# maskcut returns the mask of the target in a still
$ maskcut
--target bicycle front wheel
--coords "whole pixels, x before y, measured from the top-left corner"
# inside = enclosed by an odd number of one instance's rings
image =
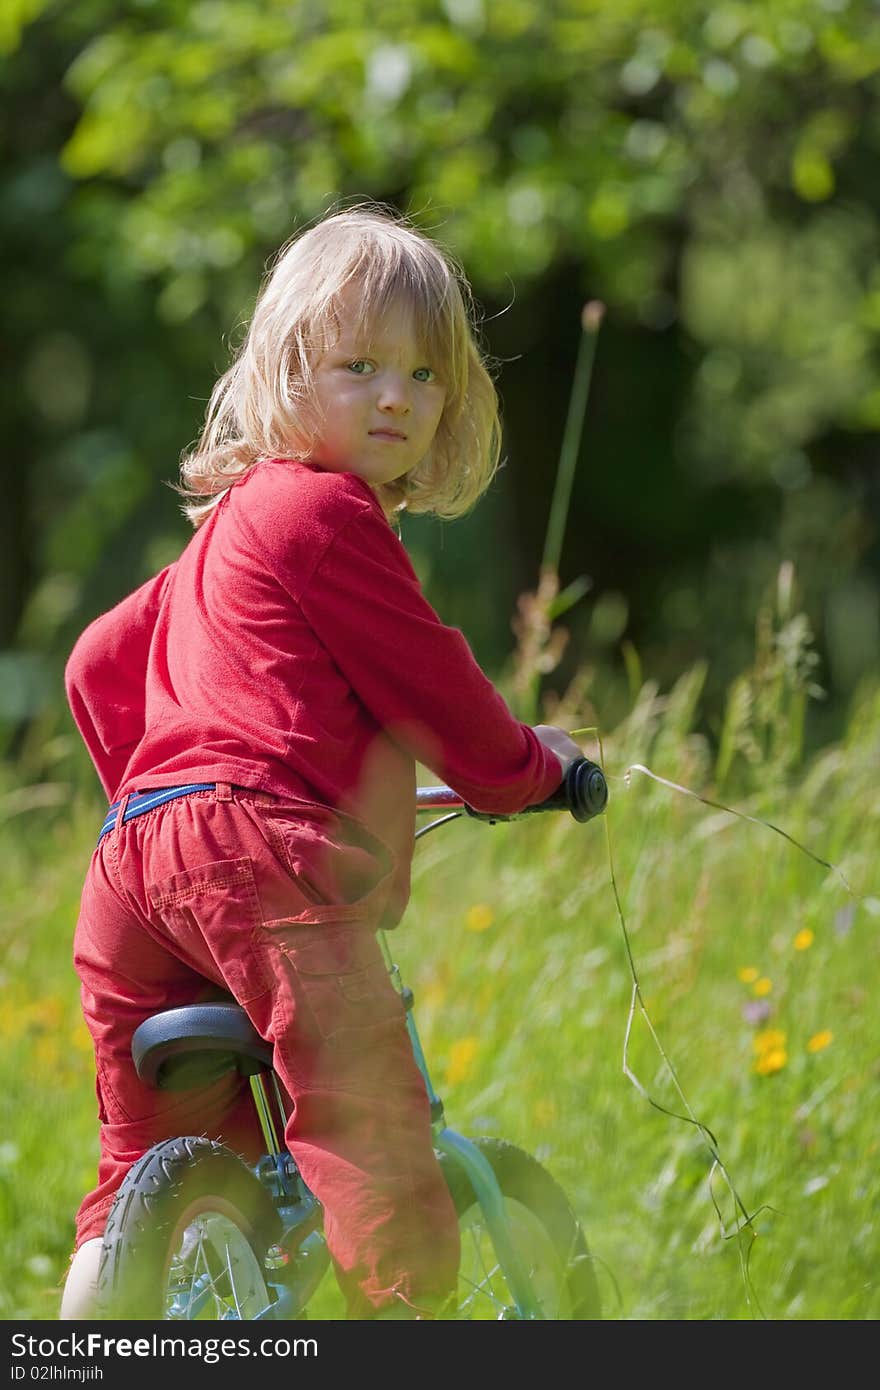
[[[280,1234],[280,1222],[270,1197],[241,1159],[218,1142],[201,1137],[183,1137],[160,1142],[130,1169],[110,1212],[102,1251],[97,1287],[99,1318],[144,1320],[253,1320],[267,1315],[275,1296],[267,1281],[264,1262],[267,1251]]]
[[[600,1300],[593,1264],[581,1229],[566,1196],[551,1175],[530,1155],[504,1140],[481,1138],[473,1141],[492,1167],[502,1193],[513,1244],[529,1277],[543,1317],[549,1320],[593,1320],[601,1317]],[[455,1316],[460,1319],[486,1320],[516,1319],[516,1303],[497,1257],[485,1218],[466,1173],[448,1154],[442,1154],[441,1164],[458,1213],[462,1248]]]

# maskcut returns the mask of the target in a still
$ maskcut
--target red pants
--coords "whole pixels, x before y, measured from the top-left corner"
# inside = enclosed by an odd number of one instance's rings
[[[98,1187],[84,1199],[77,1216],[77,1244],[102,1232],[116,1192],[130,1165],[158,1140],[182,1134],[208,1134],[253,1160],[263,1144],[247,1083],[233,1074],[198,1092],[160,1092],[139,1082],[129,1048],[134,1029],[153,1012],[230,993],[246,1010],[258,1033],[274,1046],[274,1065],[293,1103],[284,1138],[305,1179],[324,1207],[327,1240],[351,1317],[367,1317],[396,1298],[430,1309],[455,1287],[459,1251],[457,1218],[433,1151],[426,1088],[413,1058],[400,997],[391,984],[375,937],[390,879],[389,852],[355,823],[316,805],[290,805],[268,795],[220,785],[214,790],[184,796],[118,825],[101,838],[86,879],[74,946],[84,1012],[95,1046],[100,1129]]]

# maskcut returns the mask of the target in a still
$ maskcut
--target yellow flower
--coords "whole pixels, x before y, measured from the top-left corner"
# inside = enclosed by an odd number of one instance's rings
[[[768,977],[764,976],[755,981],[753,988],[754,994],[759,997],[763,997],[771,993],[773,987],[772,982]]]
[[[453,1044],[450,1053],[446,1074],[446,1085],[453,1085],[468,1078],[473,1070],[473,1064],[478,1047],[478,1039],[474,1037],[467,1037]]]
[[[757,1033],[753,1040],[753,1048],[757,1056],[753,1069],[760,1075],[770,1075],[782,1069],[788,1060],[786,1048],[786,1035],[783,1030],[770,1028]]]
[[[750,966],[739,969],[738,974],[738,978],[744,983],[752,983],[758,978],[759,972],[756,967]]]
[[[807,1046],[807,1050],[811,1053],[816,1053],[827,1047],[833,1039],[833,1033],[827,1029],[819,1032],[809,1039]]]
[[[465,926],[469,931],[478,932],[484,931],[492,925],[495,919],[495,914],[492,907],[484,903],[478,903],[469,908],[465,916]]]
[[[753,1050],[760,1055],[773,1051],[784,1050],[786,1043],[786,1035],[784,1031],[777,1029],[766,1029],[756,1034],[753,1040]]]
[[[812,930],[808,928],[802,928],[796,935],[794,939],[794,948],[799,951],[807,950],[813,944],[814,938],[814,934]]]
[[[779,1071],[786,1065],[788,1059],[787,1053],[783,1047],[769,1049],[761,1053],[754,1064],[754,1069],[758,1075],[770,1075]]]

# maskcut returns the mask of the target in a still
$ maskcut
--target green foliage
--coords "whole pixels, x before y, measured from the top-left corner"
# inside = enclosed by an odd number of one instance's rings
[[[582,575],[590,593],[553,680],[629,640],[649,675],[667,685],[697,659],[707,659],[713,717],[751,645],[751,616],[783,561],[794,564],[823,668],[832,737],[859,682],[874,668],[880,629],[873,464],[880,409],[877,380],[880,290],[877,270],[880,24],[873,0],[674,0],[516,0],[319,0],[314,4],[100,0],[74,5],[20,0],[4,10],[0,202],[14,359],[0,398],[15,467],[0,520],[0,644],[17,693],[6,724],[59,699],[59,665],[77,630],[183,544],[188,534],[166,489],[251,306],[267,259],[290,234],[342,198],[383,197],[411,214],[462,258],[486,312],[486,343],[501,363],[509,465],[459,541],[418,522],[409,527],[439,606],[497,670],[509,652],[510,632],[495,617],[535,583],[551,505],[550,486],[576,362],[580,308],[588,297],[608,305],[583,449],[570,498],[571,523],[557,564],[560,593]],[[463,550],[496,560],[487,572],[462,562]],[[602,632],[622,611],[625,630],[608,643]]]
[[[26,25],[34,20],[49,4],[51,0],[8,0],[0,13],[0,53],[7,54],[15,51],[21,40],[22,32]]]
[[[784,228],[794,198],[811,205],[829,202],[861,141],[876,138],[858,119],[880,65],[880,40],[874,7],[866,1],[831,8],[814,0],[782,0],[765,6],[633,3],[611,7],[568,0],[510,5],[322,1],[314,6],[206,4],[186,8],[167,1],[127,13],[110,4],[69,70],[68,85],[84,109],[61,160],[75,178],[127,175],[141,188],[115,235],[135,272],[197,267],[206,274],[236,257],[221,233],[231,233],[241,250],[284,234],[295,216],[315,216],[337,192],[406,190],[411,207],[429,222],[438,218],[481,284],[533,279],[565,256],[585,256],[614,287],[613,299],[642,312],[661,290],[670,247],[667,217],[694,215],[694,260],[718,247],[736,278],[737,256],[749,261],[743,230]],[[811,275],[820,284],[847,269],[819,266]],[[731,333],[738,342],[750,337],[748,322]],[[759,313],[780,301],[778,283]],[[772,121],[775,139],[767,160],[766,131]],[[787,257],[786,269],[797,275],[797,257]]]

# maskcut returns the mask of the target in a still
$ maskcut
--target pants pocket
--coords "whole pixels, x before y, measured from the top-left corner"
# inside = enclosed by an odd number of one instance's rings
[[[199,972],[224,984],[238,1001],[243,1004],[265,992],[270,984],[256,938],[260,929],[261,911],[252,862],[249,856],[203,864],[175,874],[152,885],[148,891],[155,923],[176,947],[176,953]]]
[[[336,1052],[352,1052],[375,1046],[385,1034],[398,1038],[406,1017],[402,999],[392,985],[375,936],[368,929],[330,924],[313,927],[290,927],[282,931],[264,931],[264,936],[280,954],[290,975],[295,1007],[299,1017],[299,1032],[311,1031],[315,1042]]]
[[[353,819],[317,805],[260,805],[252,808],[268,848],[288,881],[279,912],[261,882],[265,910],[264,923],[286,920],[305,924],[380,921],[390,890],[394,858],[389,848]],[[297,910],[284,900],[291,890],[301,901]]]

